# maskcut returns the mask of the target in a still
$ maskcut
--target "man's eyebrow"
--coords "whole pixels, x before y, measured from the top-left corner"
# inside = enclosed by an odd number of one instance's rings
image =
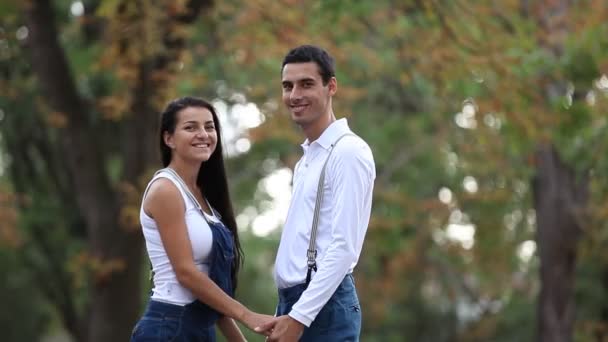
[[[306,77],[299,79],[295,80],[296,83],[297,82],[302,82],[315,81],[315,79],[310,77]],[[283,79],[282,84],[290,84],[294,82],[294,81],[288,80],[284,80]]]

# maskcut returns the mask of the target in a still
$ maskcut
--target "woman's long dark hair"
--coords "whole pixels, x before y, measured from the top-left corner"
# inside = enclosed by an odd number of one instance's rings
[[[229,194],[227,179],[224,164],[220,123],[214,107],[208,102],[202,99],[194,97],[182,97],[174,100],[168,104],[166,108],[162,113],[160,119],[160,130],[159,139],[162,162],[163,167],[167,167],[171,161],[172,155],[171,149],[165,144],[164,133],[174,134],[177,122],[177,116],[183,109],[191,107],[206,108],[211,112],[217,134],[217,142],[215,150],[207,161],[202,163],[197,176],[197,185],[210,204],[221,216],[221,220],[232,233],[234,238],[235,254],[231,272],[233,290],[235,290],[237,285],[237,276],[243,260],[243,252],[240,245],[236,221]]]

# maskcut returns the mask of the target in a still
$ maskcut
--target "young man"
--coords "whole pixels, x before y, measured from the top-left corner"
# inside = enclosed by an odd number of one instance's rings
[[[307,140],[302,144],[304,153],[294,170],[292,200],[283,231],[276,260],[275,279],[279,292],[278,317],[269,323],[259,327],[256,331],[265,331],[270,341],[358,341],[361,327],[361,312],[353,280],[352,273],[359,257],[370,216],[375,168],[372,152],[367,144],[350,130],[346,119],[336,120],[332,107],[332,99],[338,90],[333,58],[324,50],[316,46],[304,45],[291,50],[284,58],[282,66],[282,99],[289,110],[293,121],[300,126]],[[316,238],[312,231],[318,185],[325,163],[322,200],[319,207]],[[313,249],[308,253],[311,234],[314,240]],[[307,285],[307,275],[310,271],[311,279]]]

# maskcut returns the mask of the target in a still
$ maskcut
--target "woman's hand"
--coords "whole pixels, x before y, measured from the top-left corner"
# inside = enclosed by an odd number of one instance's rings
[[[242,317],[240,320],[246,327],[253,331],[258,327],[264,325],[269,322],[275,319],[275,317],[268,315],[256,313],[248,310]]]

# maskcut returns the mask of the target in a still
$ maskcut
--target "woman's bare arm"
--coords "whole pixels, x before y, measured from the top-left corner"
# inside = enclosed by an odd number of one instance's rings
[[[240,303],[229,296],[210,279],[207,275],[196,268],[193,257],[185,221],[185,204],[177,187],[169,179],[161,178],[151,184],[144,202],[144,211],[154,218],[157,224],[162,242],[180,284],[188,289],[200,300],[222,314],[235,319],[245,324],[249,329],[253,329],[272,318],[272,316],[258,314],[249,310]]]
[[[217,321],[217,325],[227,341],[237,341],[235,342],[247,341],[236,323],[231,317],[223,316]]]

